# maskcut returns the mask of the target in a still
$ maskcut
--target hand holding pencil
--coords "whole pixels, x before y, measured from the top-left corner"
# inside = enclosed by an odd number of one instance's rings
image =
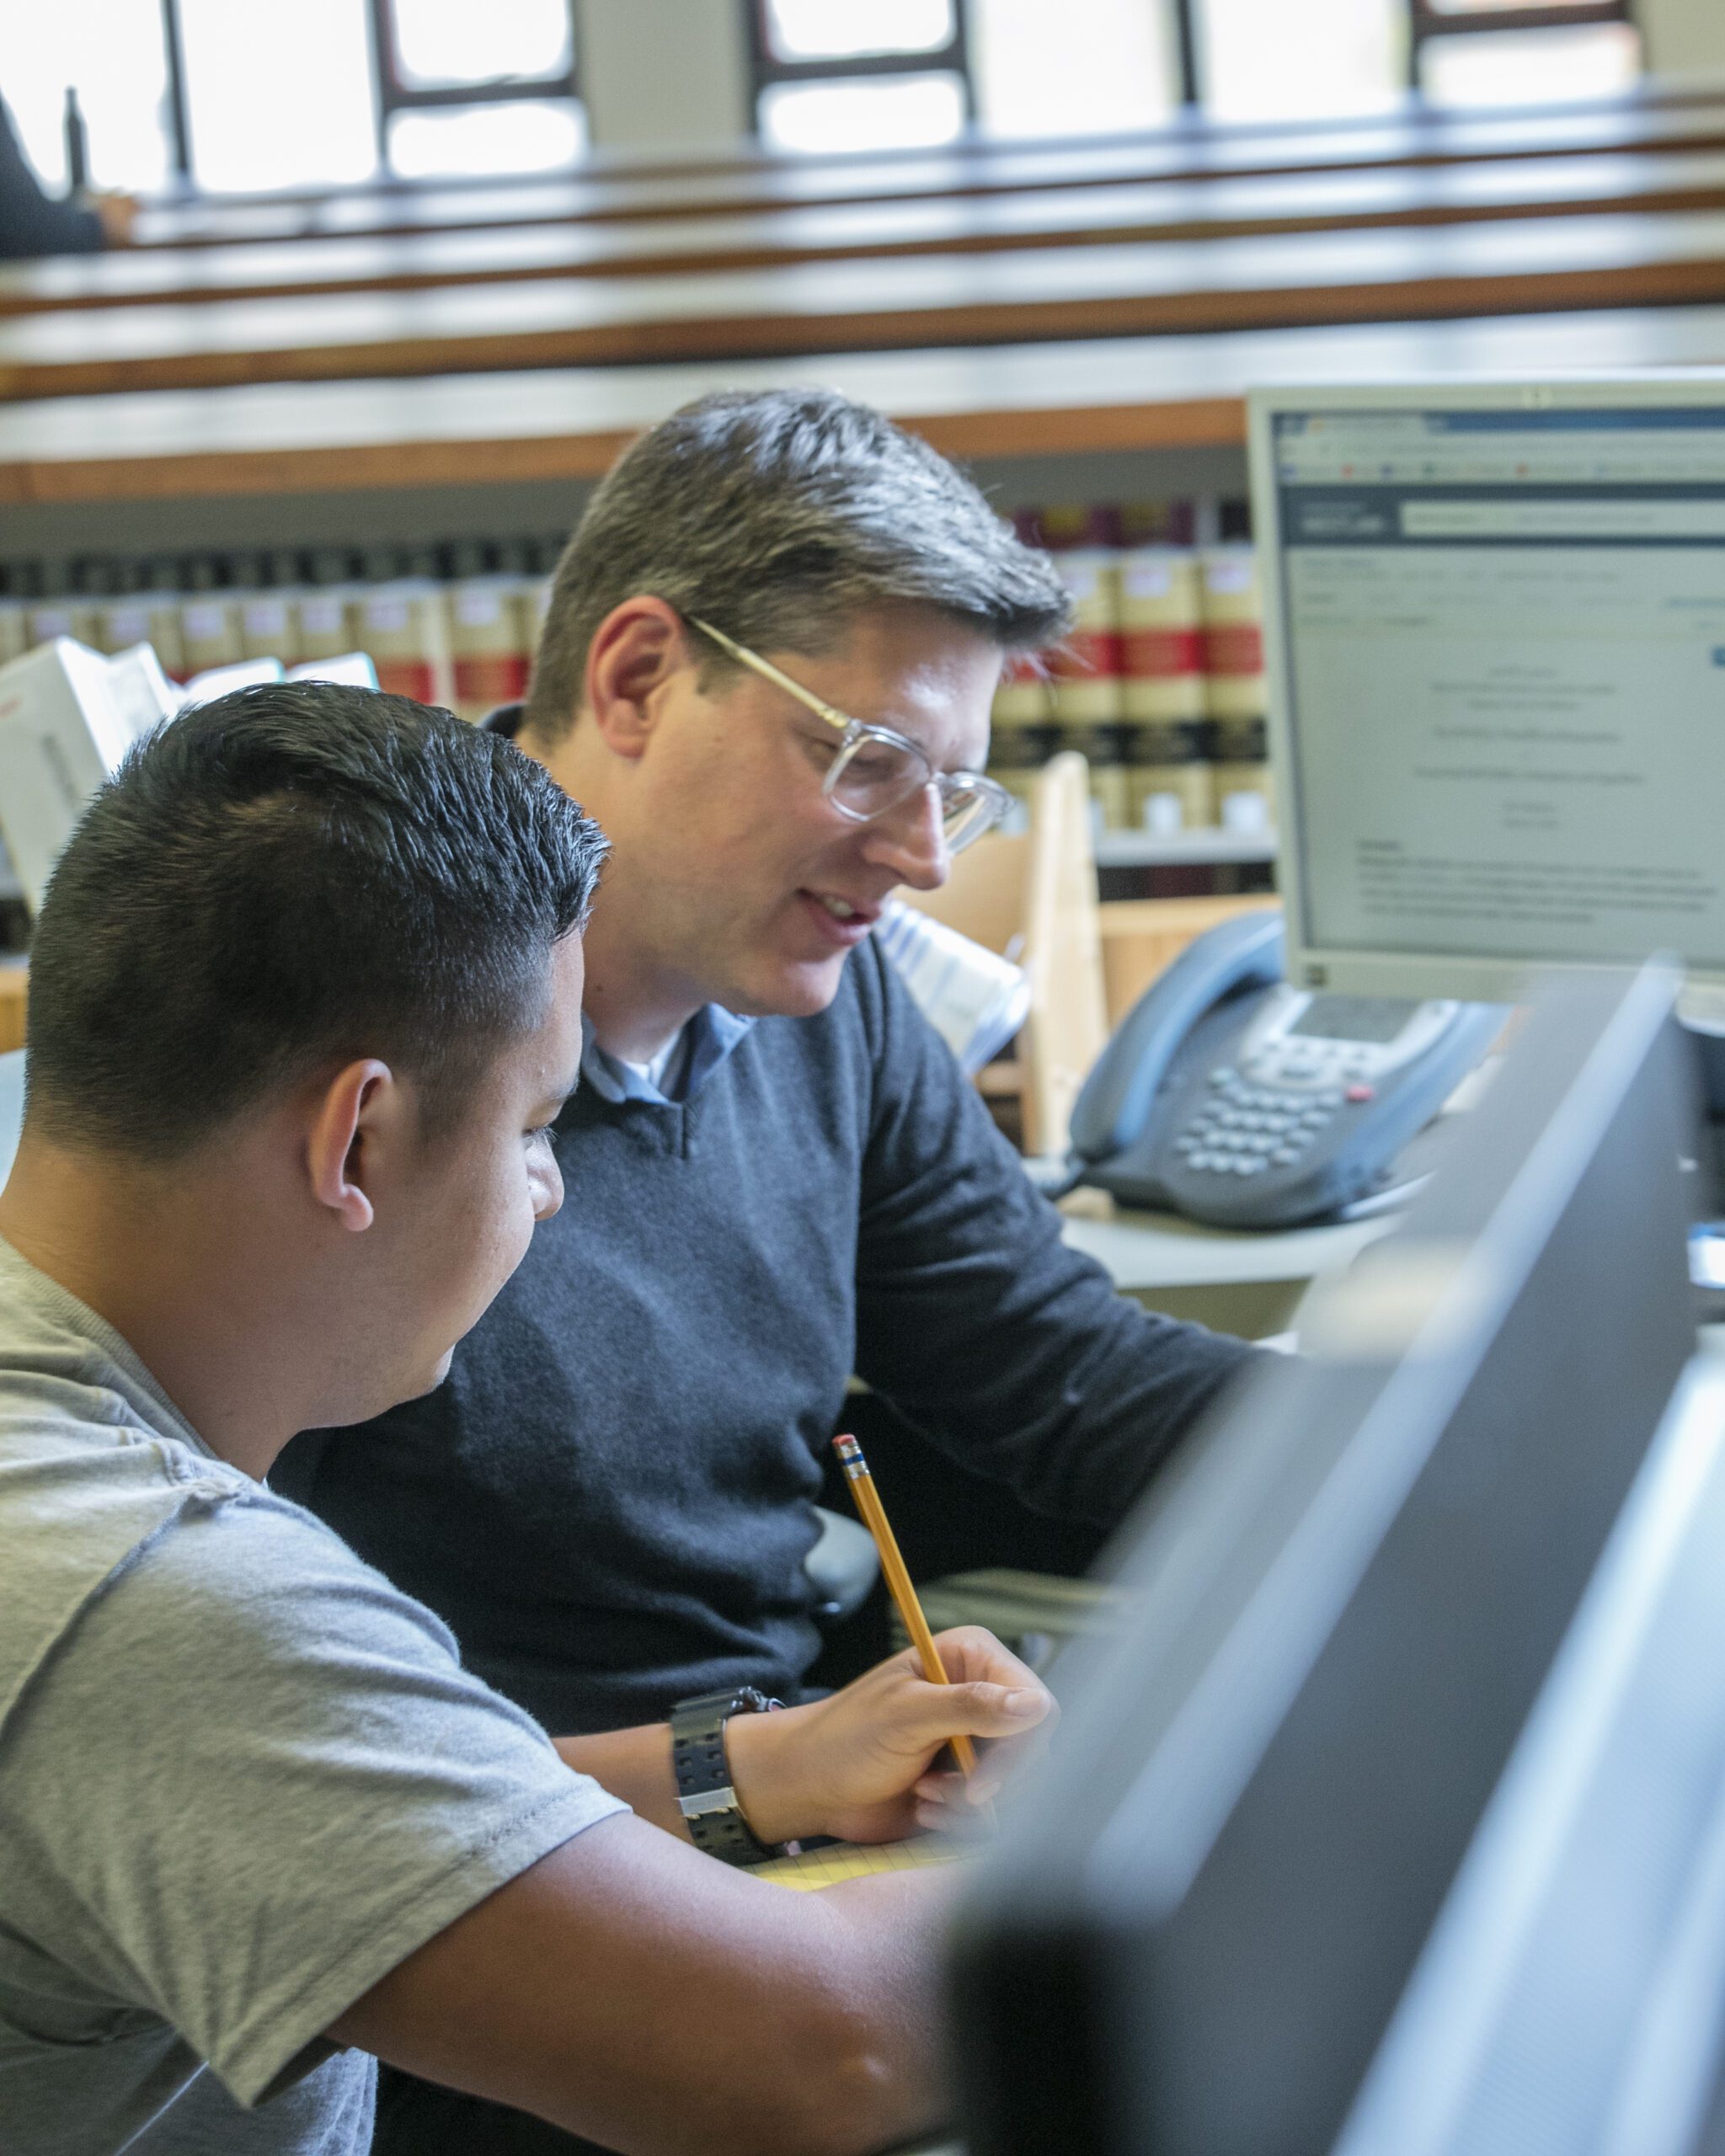
[[[929,1627],[857,1439],[843,1433],[833,1440],[859,1513],[876,1544],[885,1582],[897,1607],[923,1676],[931,1684],[950,1686],[953,1676]],[[964,1627],[942,1636],[964,1681],[973,1682],[969,1663],[979,1657],[996,1683],[1007,1678],[1005,1704],[1029,1727],[1045,1720],[1053,1701],[1030,1671],[982,1628]],[[976,1781],[980,1764],[971,1736],[955,1722],[946,1740],[976,1806],[986,1807],[997,1779],[991,1774],[986,1786]],[[917,1790],[922,1804],[937,1807],[946,1796],[937,1778],[931,1778]],[[950,1822],[948,1819],[919,1816],[923,1825]],[[1025,1681],[1016,1686],[1010,1680],[1016,1674]]]
[[[832,1694],[777,1712],[733,1716],[726,1726],[725,1745],[733,1787],[756,1838],[770,1844],[820,1835],[860,1844],[903,1840],[921,1829],[974,1828],[989,1819],[991,1798],[1024,1752],[1039,1743],[1055,1716],[1055,1702],[1033,1672],[983,1627],[962,1626],[932,1636],[870,1481],[877,1545],[911,1636],[919,1641]],[[937,1764],[949,1747],[962,1760],[962,1772],[942,1771]],[[843,1439],[863,1473],[868,1473],[854,1439]]]

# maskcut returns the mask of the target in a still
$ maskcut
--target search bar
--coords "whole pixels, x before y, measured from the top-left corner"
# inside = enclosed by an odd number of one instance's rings
[[[1668,538],[1725,541],[1725,500],[1410,500],[1401,504],[1401,529],[1405,538],[1589,538],[1617,539]]]

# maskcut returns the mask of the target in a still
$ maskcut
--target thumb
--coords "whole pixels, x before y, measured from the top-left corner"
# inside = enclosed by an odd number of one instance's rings
[[[986,1738],[1007,1738],[1033,1727],[1045,1718],[1052,1704],[1051,1695],[1040,1686],[1008,1687],[996,1683],[978,1680],[943,1685],[918,1684],[905,1697],[906,1722],[932,1741],[960,1734]]]

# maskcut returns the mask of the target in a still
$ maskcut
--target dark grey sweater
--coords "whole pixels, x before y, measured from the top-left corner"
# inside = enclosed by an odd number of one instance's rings
[[[976,1093],[877,950],[867,943],[849,960],[835,1004],[816,1019],[761,1019],[684,1102],[607,1102],[584,1086],[556,1127],[567,1199],[434,1393],[356,1429],[296,1441],[272,1480],[308,1502],[364,1555],[451,1625],[471,1666],[559,1733],[654,1720],[680,1697],[743,1681],[793,1695],[818,1649],[804,1558],[814,1541],[822,1458],[854,1370],[949,1454],[1055,1517],[1111,1524],[1251,1349],[1152,1315],[1117,1295],[1103,1271],[1061,1244],[1060,1217],[1032,1188]]]

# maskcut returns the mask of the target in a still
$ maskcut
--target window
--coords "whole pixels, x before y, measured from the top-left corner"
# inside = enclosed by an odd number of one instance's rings
[[[1151,0],[1060,0],[1057,35],[1049,35],[1049,0],[972,0],[970,13],[972,72],[980,123],[991,135],[1030,137],[1119,131],[1151,125],[1170,117],[1179,101],[1179,67],[1171,18]]]
[[[169,75],[163,15],[156,7],[114,5],[112,0],[56,0],[53,6],[19,7],[8,30],[1,87],[26,152],[47,188],[59,193],[67,185],[63,126],[65,91],[75,85],[88,127],[93,184],[140,191],[159,190],[174,171],[168,133],[162,124]]]
[[[377,155],[366,0],[296,0],[292,8],[234,6],[233,0],[171,0],[177,28],[186,173],[212,192],[245,192],[359,183],[375,177]],[[93,117],[90,122],[93,162],[100,155]]]
[[[961,0],[752,0],[749,13],[760,133],[768,147],[793,151],[841,151],[929,146],[953,140],[964,130],[972,111],[968,40]]]
[[[67,184],[62,119],[66,86],[76,86],[88,127],[92,183],[153,194],[179,178],[216,193],[320,188],[374,181],[381,173],[408,178],[532,171],[569,166],[586,148],[585,115],[579,101],[571,0],[56,0],[19,13],[7,44],[3,89],[32,161],[51,189]]]
[[[991,136],[1072,136],[1152,126],[1184,106],[1222,120],[1334,117],[1393,109],[1414,87],[1444,104],[1547,104],[1625,88],[1640,71],[1640,46],[1626,0],[1062,0],[1056,9],[1046,0],[747,0],[761,137],[774,148],[832,152],[953,140],[970,120]]]
[[[1630,19],[1628,0],[1411,0],[1412,79],[1434,102],[1462,104],[1557,102],[1621,90],[1634,80],[1642,64],[1639,38]]]
[[[571,164],[586,148],[585,115],[579,100],[572,0],[370,0],[377,57],[379,152],[386,168],[406,178],[549,170]]]
[[[1222,120],[1341,115],[1388,109],[1404,97],[1407,72],[1407,24],[1405,8],[1395,0],[1303,0],[1296,14],[1276,0],[1204,0],[1195,22],[1198,87],[1206,111]]]

